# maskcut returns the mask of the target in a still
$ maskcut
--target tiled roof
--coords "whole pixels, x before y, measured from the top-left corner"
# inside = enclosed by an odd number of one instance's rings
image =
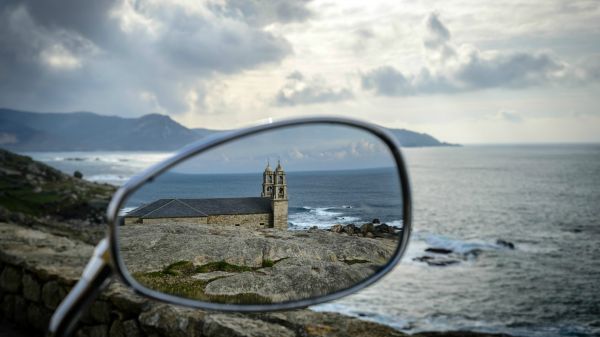
[[[149,204],[141,206],[125,215],[128,217],[151,218],[166,218],[189,217],[203,217],[211,215],[259,214],[266,213],[270,213],[272,210],[270,198],[254,197],[248,197],[246,198],[226,198],[204,199],[160,199]]]

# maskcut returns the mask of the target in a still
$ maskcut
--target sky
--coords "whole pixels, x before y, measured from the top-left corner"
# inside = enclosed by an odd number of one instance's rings
[[[171,172],[182,173],[251,173],[262,172],[268,163],[273,171],[280,162],[286,171],[292,172],[299,171],[333,171],[361,169],[386,168],[392,168],[397,167],[395,161],[388,147],[374,135],[361,129],[338,125],[311,124],[307,125],[275,129],[263,132],[224,144],[183,162],[171,169]]]
[[[600,142],[600,1],[391,1],[207,0],[112,0],[59,0],[55,1],[7,0],[0,2],[0,107],[43,112],[88,111],[133,118],[150,113],[166,114],[187,127],[226,129],[248,125],[260,120],[322,114],[347,116],[366,120],[385,126],[429,133],[442,141],[467,144],[474,143]]]

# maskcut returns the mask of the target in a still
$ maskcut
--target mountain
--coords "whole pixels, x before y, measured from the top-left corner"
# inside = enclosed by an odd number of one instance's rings
[[[400,144],[404,147],[421,147],[444,146],[457,146],[453,144],[442,142],[430,135],[425,133],[419,133],[412,131],[404,129],[393,129],[387,128],[398,140]]]
[[[219,131],[208,129],[189,129],[174,121],[166,115],[150,114],[137,118],[126,118],[115,116],[106,116],[88,112],[60,113],[43,113],[20,111],[8,109],[0,109],[0,147],[15,151],[92,151],[96,150],[111,151],[173,151],[184,145]],[[429,135],[417,133],[402,129],[390,129],[402,145],[407,147],[424,146],[439,146],[450,145],[441,142]]]
[[[87,112],[63,113],[39,113],[27,112],[5,109],[0,109],[0,146],[9,149],[19,151],[39,151],[134,150],[149,150],[164,151],[175,150],[183,145],[201,138],[197,132],[186,128],[165,115],[151,114],[136,118],[125,118],[114,116],[105,116]]]

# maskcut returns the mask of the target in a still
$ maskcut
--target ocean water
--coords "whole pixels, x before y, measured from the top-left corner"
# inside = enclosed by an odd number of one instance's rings
[[[314,226],[328,230],[333,224],[346,224],[353,223],[358,225],[377,219],[390,225],[402,226],[402,200],[396,170],[392,168],[334,171],[286,172],[286,177],[289,197],[288,222],[290,229],[307,229]],[[125,212],[161,198],[210,198],[233,197],[260,197],[262,185],[262,172],[248,174],[183,174],[169,173],[158,177],[150,184],[146,185],[132,195],[126,203]]]
[[[313,307],[316,311],[334,311],[383,323],[407,332],[439,330],[470,330],[507,333],[520,336],[600,336],[600,145],[517,145],[511,146],[477,146],[405,149],[411,178],[414,202],[413,237],[402,263],[380,282],[356,294],[337,301]],[[299,227],[314,225],[326,227],[334,223],[358,223],[378,216],[390,222],[399,219],[397,205],[361,203],[355,191],[316,199],[312,197],[290,205],[290,221]],[[168,155],[164,153],[93,153],[32,153],[33,157],[70,173],[78,168],[88,179],[118,184],[147,165]],[[451,259],[455,263],[445,266],[433,266],[419,260],[421,256],[436,255],[424,251],[428,248],[445,248],[454,251],[450,256],[437,256],[440,260]],[[289,189],[298,191],[316,178],[309,173],[288,176]],[[384,171],[354,172],[350,180],[358,182],[376,174],[385,175]],[[256,177],[239,175],[240,182],[245,181],[249,190]],[[345,182],[325,177],[320,183],[340,184]],[[497,241],[502,240],[515,244],[513,250]]]

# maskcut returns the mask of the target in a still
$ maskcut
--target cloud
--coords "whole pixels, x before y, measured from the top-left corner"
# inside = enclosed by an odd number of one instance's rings
[[[0,4],[0,88],[0,106],[43,111],[83,109],[125,115],[136,115],[153,111],[184,112],[190,109],[190,97],[194,96],[195,109],[201,111],[207,82],[219,74],[233,74],[268,64],[276,64],[292,53],[292,47],[286,39],[262,27],[272,23],[283,24],[305,20],[312,16],[304,1],[247,2],[243,1],[205,2],[135,1],[92,1],[61,0],[50,3],[43,1],[7,1]]]
[[[504,110],[500,110],[494,117],[494,119],[502,121],[504,121],[512,123],[519,123],[523,122],[523,119],[520,114],[517,113],[513,111]]]
[[[449,31],[446,27],[440,20],[437,13],[431,13],[426,19],[426,28],[427,34],[424,43],[425,47],[430,48],[436,48],[443,45],[449,41],[451,36]]]
[[[300,151],[296,148],[294,148],[288,152],[289,157],[294,159],[299,160],[307,157],[307,155]]]
[[[414,92],[411,81],[413,79],[408,78],[398,70],[391,66],[384,66],[377,68],[362,76],[362,88],[370,90],[374,90],[377,94],[385,96],[395,96],[413,94]]]
[[[315,78],[307,79],[302,73],[295,71],[287,76],[285,85],[278,91],[273,104],[277,106],[290,106],[337,102],[348,100],[354,97],[352,92],[346,88],[333,89],[326,86],[323,79],[319,78]]]
[[[252,0],[228,0],[222,3],[213,3],[209,5],[220,13],[232,17],[240,17],[251,24],[259,26],[264,26],[275,22],[284,23],[301,22],[306,20],[314,14],[307,6],[310,0],[272,0],[268,1]]]
[[[388,65],[372,69],[361,75],[362,88],[383,96],[402,96],[428,94],[465,92],[493,88],[520,88],[551,84],[559,84],[580,82],[594,78],[592,65],[581,67],[563,62],[549,52],[510,52],[482,51],[472,46],[464,44],[457,47],[451,43],[451,33],[439,18],[438,14],[432,13],[425,20],[424,52],[429,64],[412,73],[402,71],[393,66]]]

